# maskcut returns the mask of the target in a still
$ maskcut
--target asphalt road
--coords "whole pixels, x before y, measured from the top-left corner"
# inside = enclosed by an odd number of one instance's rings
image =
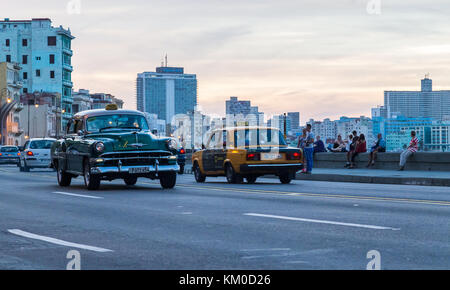
[[[62,188],[57,186],[55,173],[48,170],[33,170],[29,173],[21,173],[16,166],[0,166],[0,269],[66,269],[68,250],[77,250],[81,254],[81,269],[365,269],[368,262],[367,252],[375,249],[381,254],[381,269],[450,269],[450,189],[443,187],[340,183],[305,181],[296,181],[288,185],[282,185],[275,179],[258,179],[256,184],[228,185],[223,178],[208,178],[205,184],[196,184],[192,175],[179,176],[177,188],[163,191],[157,181],[141,179],[136,186],[128,187],[121,181],[103,182],[100,191],[89,191],[84,188],[81,178],[75,179],[70,187]]]

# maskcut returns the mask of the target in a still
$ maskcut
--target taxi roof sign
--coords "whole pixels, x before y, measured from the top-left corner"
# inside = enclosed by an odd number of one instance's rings
[[[118,110],[118,108],[117,104],[108,104],[105,106],[105,110]]]

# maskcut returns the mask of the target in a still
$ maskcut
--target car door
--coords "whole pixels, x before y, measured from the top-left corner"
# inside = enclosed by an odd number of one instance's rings
[[[66,150],[67,170],[79,172],[79,168],[77,165],[79,157],[78,155],[79,155],[75,145],[76,143],[75,138],[76,136],[74,132],[75,130],[75,124],[73,119],[72,119],[67,123],[66,133],[64,137],[64,141],[66,148]]]
[[[202,151],[202,161],[203,169],[205,172],[209,172],[214,171],[214,166],[215,168],[214,161],[214,154],[215,144],[217,140],[217,136],[218,136],[217,132],[213,132],[215,133],[212,133],[206,144],[206,148]]]

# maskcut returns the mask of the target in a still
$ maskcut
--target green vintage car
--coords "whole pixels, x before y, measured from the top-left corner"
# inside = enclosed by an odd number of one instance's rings
[[[159,179],[162,188],[173,188],[176,183],[176,177],[179,170],[176,153],[177,142],[171,138],[161,138],[154,136],[151,132],[144,114],[134,110],[119,110],[113,104],[105,109],[91,110],[80,112],[74,115],[68,123],[65,136],[53,145],[51,151],[52,166],[57,170],[57,181],[60,186],[69,186],[73,178],[80,176],[84,177],[84,183],[89,190],[95,190],[99,188],[101,180],[123,179],[126,185],[134,185],[139,177],[154,179]]]

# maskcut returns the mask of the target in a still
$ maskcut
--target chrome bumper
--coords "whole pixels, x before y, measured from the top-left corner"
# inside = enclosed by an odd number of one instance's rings
[[[180,168],[178,164],[174,164],[176,165],[152,165],[134,166],[106,167],[92,167],[91,170],[91,174],[97,174],[118,173],[129,173],[129,169],[132,168],[149,168],[148,174],[149,173],[168,172],[175,171],[173,172],[177,172],[181,169]],[[135,173],[131,173],[129,174],[133,174]]]

